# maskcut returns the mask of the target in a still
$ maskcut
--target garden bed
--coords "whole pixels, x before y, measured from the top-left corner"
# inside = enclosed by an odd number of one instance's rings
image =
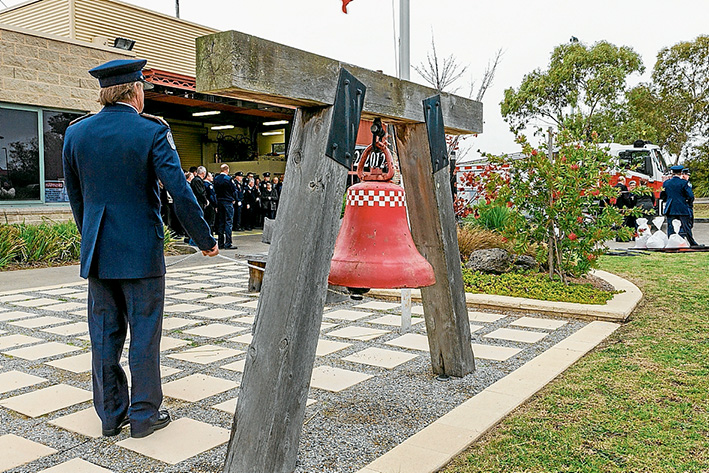
[[[551,280],[545,273],[521,273],[487,274],[463,268],[463,280],[466,292],[518,297],[549,301],[591,304],[605,304],[619,292],[613,286],[599,278],[591,276],[587,278],[576,278],[567,285],[558,280]]]

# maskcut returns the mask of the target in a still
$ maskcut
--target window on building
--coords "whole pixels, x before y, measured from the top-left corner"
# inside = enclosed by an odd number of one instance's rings
[[[38,112],[34,111],[4,108],[0,108],[0,201],[37,201],[41,199],[40,184],[40,157],[38,123]]]
[[[71,121],[82,115],[78,113],[43,110],[43,137],[44,159],[44,177],[45,203],[51,203],[68,202],[68,197],[64,187],[64,178],[62,162],[62,151],[65,132]]]

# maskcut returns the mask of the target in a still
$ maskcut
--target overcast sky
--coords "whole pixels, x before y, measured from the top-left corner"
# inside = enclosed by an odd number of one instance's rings
[[[553,48],[575,36],[588,45],[604,39],[616,45],[630,46],[641,55],[647,70],[643,77],[633,77],[632,83],[648,79],[660,48],[709,33],[709,0],[598,0],[592,1],[552,0],[480,0],[411,0],[411,64],[417,65],[424,61],[434,33],[439,56],[455,55],[460,63],[469,66],[469,78],[460,84],[464,87],[470,78],[479,79],[489,61],[500,47],[504,53],[495,81],[484,99],[484,133],[470,142],[472,148],[494,153],[512,152],[517,150],[508,126],[502,119],[499,106],[505,88],[519,86],[524,75],[536,68],[546,68]],[[398,0],[352,0],[345,15],[341,12],[341,0],[180,0],[180,18],[222,30],[233,29],[364,67],[396,75],[394,28],[398,31]],[[172,15],[175,15],[175,0],[124,0],[131,3]],[[412,69],[411,80],[424,83]],[[8,6],[21,3],[15,0],[3,0]]]

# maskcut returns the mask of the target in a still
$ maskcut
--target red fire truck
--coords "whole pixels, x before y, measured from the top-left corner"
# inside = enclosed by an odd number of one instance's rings
[[[637,140],[631,145],[625,145],[614,143],[607,143],[600,145],[607,149],[609,154],[616,158],[616,167],[611,178],[611,185],[616,185],[620,176],[624,176],[627,183],[634,181],[639,185],[641,180],[647,181],[647,186],[653,190],[655,196],[658,201],[664,180],[669,177],[669,171],[664,153],[658,146],[642,140]],[[468,173],[481,174],[488,163],[485,159],[463,163],[459,163],[456,167],[456,172],[458,192],[458,196],[474,202],[476,198],[474,189],[464,186],[465,181],[464,175]],[[523,157],[522,153],[514,153],[507,156],[512,162]]]

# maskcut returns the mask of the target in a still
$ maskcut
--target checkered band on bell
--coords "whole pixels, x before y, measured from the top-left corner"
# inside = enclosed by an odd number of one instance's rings
[[[380,190],[357,190],[351,189],[348,191],[347,204],[353,206],[376,206],[383,207],[387,206],[392,207],[399,207],[406,206],[406,204],[403,190],[390,191]]]

